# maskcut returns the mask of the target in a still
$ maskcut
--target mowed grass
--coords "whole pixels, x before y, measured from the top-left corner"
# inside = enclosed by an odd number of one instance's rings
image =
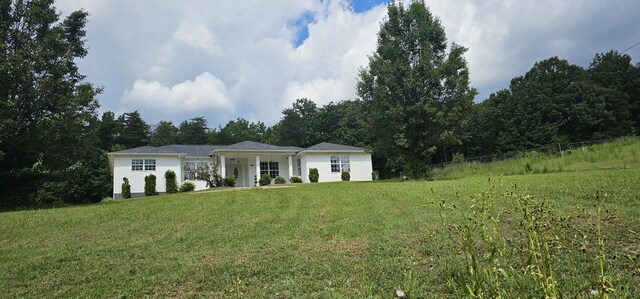
[[[560,230],[560,237],[570,240],[580,231],[588,232],[596,201],[590,196],[601,190],[609,195],[605,204],[611,216],[604,219],[608,264],[607,273],[612,276],[620,297],[634,295],[640,282],[632,271],[639,268],[640,237],[632,232],[640,232],[640,168],[506,176],[502,178],[485,176],[443,181],[426,181],[306,184],[285,188],[168,195],[83,206],[42,210],[0,213],[0,297],[143,297],[278,298],[311,297],[350,298],[367,297],[391,298],[397,289],[402,289],[411,297],[443,298],[456,296],[447,284],[460,270],[461,253],[455,236],[437,235],[447,230],[442,227],[460,222],[460,216],[447,214],[441,218],[438,203],[442,201],[462,207],[470,204],[469,198],[496,184],[498,189],[533,195],[554,205],[557,211],[572,216],[570,225]],[[587,297],[598,281],[598,262],[593,255],[597,248],[595,235],[589,234],[586,252],[579,250],[579,244],[566,241],[568,250],[557,252],[560,262],[555,266],[561,290],[568,293],[570,288]],[[564,266],[579,273],[565,277]],[[502,201],[499,205],[508,206],[513,203]]]

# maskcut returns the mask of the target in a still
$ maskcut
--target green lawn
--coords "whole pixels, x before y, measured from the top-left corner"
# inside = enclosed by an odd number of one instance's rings
[[[530,194],[553,203],[557,210],[572,217],[567,227],[557,230],[567,249],[557,251],[561,261],[556,267],[569,267],[579,274],[564,278],[562,269],[557,270],[560,289],[567,294],[586,296],[598,282],[595,235],[589,234],[587,249],[583,254],[573,241],[578,231],[588,232],[596,201],[590,196],[601,190],[609,194],[605,206],[610,212],[604,222],[608,263],[607,273],[614,278],[614,286],[621,297],[637,294],[639,279],[632,272],[639,268],[640,238],[631,231],[640,232],[640,168],[492,177],[490,183],[486,176],[443,181],[303,184],[290,188],[168,195],[83,206],[30,211],[0,213],[0,287],[3,297],[253,297],[281,298],[302,297],[371,297],[390,298],[398,287],[413,297],[456,297],[448,283],[461,267],[459,246],[454,235],[440,234],[446,225],[460,223],[460,215],[440,215],[438,204],[442,200],[460,207],[470,205],[470,196],[482,192],[495,183],[498,190],[513,190],[512,183],[519,194]],[[499,200],[499,206],[510,206],[511,202]]]

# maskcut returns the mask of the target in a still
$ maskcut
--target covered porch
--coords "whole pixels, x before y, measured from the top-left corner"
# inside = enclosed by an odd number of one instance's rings
[[[233,177],[236,179],[236,186],[241,187],[246,187],[259,186],[259,179],[264,174],[269,174],[273,180],[279,176],[285,179],[289,182],[292,176],[295,176],[299,172],[300,166],[295,156],[296,152],[245,152],[219,151],[214,154],[215,159],[218,164],[218,172],[222,178]]]

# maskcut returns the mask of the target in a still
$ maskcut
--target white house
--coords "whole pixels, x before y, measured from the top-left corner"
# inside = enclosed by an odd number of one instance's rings
[[[156,190],[161,193],[165,193],[165,172],[170,169],[176,173],[178,184],[186,180],[194,181],[197,190],[207,189],[206,182],[198,179],[197,174],[188,170],[198,167],[199,163],[210,163],[217,161],[219,168],[219,172],[222,177],[236,177],[236,186],[256,186],[255,180],[264,174],[269,174],[273,179],[279,176],[290,181],[292,176],[300,176],[305,183],[309,182],[309,169],[314,168],[318,169],[320,182],[340,181],[342,171],[350,172],[351,181],[370,181],[372,169],[371,155],[361,148],[351,146],[328,143],[322,143],[306,148],[287,146],[277,146],[249,141],[228,145],[169,145],[157,147],[146,146],[114,152],[108,154],[112,166],[113,180],[113,198],[121,198],[121,185],[125,177],[129,179],[132,197],[144,196],[144,177],[152,173],[157,177]]]

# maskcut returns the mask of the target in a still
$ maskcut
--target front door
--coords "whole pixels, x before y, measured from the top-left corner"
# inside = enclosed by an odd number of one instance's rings
[[[236,186],[244,186],[244,183],[242,169],[241,165],[235,164],[230,164],[226,165],[226,172],[228,177],[234,177],[236,180]]]

